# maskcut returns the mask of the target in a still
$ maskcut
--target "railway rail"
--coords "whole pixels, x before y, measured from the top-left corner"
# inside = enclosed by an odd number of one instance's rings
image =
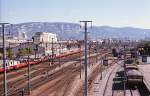
[[[10,89],[13,87],[11,86],[17,87],[17,85],[18,85],[26,81],[27,81],[27,76],[24,76],[28,74],[26,74],[27,72],[27,68],[23,68],[20,73],[20,69],[19,72],[16,72],[12,75],[13,74],[9,75],[8,76],[8,82],[9,80],[11,81],[9,82],[8,83],[8,88]],[[50,65],[50,69],[49,70],[49,65],[47,64],[40,63],[39,65],[32,65],[34,66],[30,68],[32,68],[31,72],[32,74],[31,73],[31,78],[37,77],[35,76],[37,75],[44,74],[40,72],[44,72],[46,69],[48,71],[57,67],[58,65],[59,64],[55,64],[51,66]],[[0,93],[2,93],[3,89],[3,82],[1,81],[0,85],[1,89],[0,88]],[[13,79],[15,75],[15,77],[18,76],[16,77],[20,76],[23,77],[19,79],[15,79],[12,81],[10,80],[12,77]],[[76,58],[78,57],[76,56],[75,56]],[[0,79],[1,80],[2,80],[4,79]],[[70,56],[69,58],[71,58]],[[44,67],[46,68],[43,68]],[[33,72],[34,71],[36,72]]]
[[[93,96],[89,94],[93,93],[91,92],[92,90],[92,88],[94,84],[94,82],[97,77],[101,71],[105,70],[113,65],[115,65],[113,64],[117,62],[116,61],[112,61],[109,65],[108,63],[108,66],[104,68],[100,68],[103,66],[99,65],[97,66],[88,78],[89,78],[88,81],[88,92],[89,96]],[[79,89],[76,95],[77,96],[83,96],[84,94],[83,95],[84,91],[84,89],[82,86],[81,89]]]
[[[113,94],[115,94],[114,91],[113,89],[112,91],[113,85],[113,79],[116,75],[117,70],[121,69],[120,68],[120,65],[116,65],[116,67],[112,69],[110,73],[106,82],[106,84],[104,88],[103,96],[110,96],[110,94],[113,96],[118,96]]]
[[[27,77],[26,79],[22,79],[17,81],[11,82],[7,85],[12,85],[10,86],[9,86],[10,92],[12,92],[16,90],[20,92],[22,92],[22,89],[24,89],[24,91],[26,91],[26,90],[25,86],[24,88],[23,87],[19,89],[14,88],[16,87],[12,88],[13,85],[11,84],[14,84],[16,86],[21,84],[26,81],[27,81]],[[45,68],[41,68],[41,70],[38,66],[37,68],[35,67],[33,67],[33,71],[35,69],[36,71],[31,74],[31,78],[32,76],[31,80],[32,78],[37,77],[37,73],[38,75],[42,75],[44,74],[40,72],[42,72],[46,69]],[[24,69],[22,74],[18,74],[21,75],[22,75],[27,72],[24,71]],[[45,70],[50,71],[48,67],[46,66],[44,67],[48,68]],[[58,65],[59,64],[54,64],[57,65],[57,66],[55,66],[55,68],[59,66]],[[46,63],[45,65],[47,65]],[[41,80],[40,78],[39,80]],[[35,80],[34,82],[36,82]],[[94,56],[93,57],[94,59]],[[42,65],[43,67],[43,64]],[[53,67],[54,69],[54,66]],[[64,71],[64,68],[63,69]],[[38,69],[38,70],[37,71],[37,69]],[[57,73],[57,72],[56,71],[56,73]],[[51,77],[51,76],[50,75],[50,77]],[[38,81],[38,80],[37,79],[37,81]],[[43,81],[42,80],[42,82],[43,82]],[[46,81],[45,80],[45,82],[46,82]],[[48,82],[48,81],[47,80],[47,82]],[[2,93],[2,90],[1,91]]]
[[[49,76],[44,76],[40,78],[34,79],[36,80],[31,81],[31,90],[35,90],[34,89],[39,87],[43,85],[49,83],[47,82],[52,82],[54,80],[58,78],[59,78],[61,79],[58,79],[57,83],[54,83],[53,86],[57,85],[58,81],[61,81],[59,83],[63,81],[67,81],[69,75],[70,76],[75,77],[71,75],[78,74],[79,72],[80,71],[76,69],[78,68],[79,70],[79,66],[75,68],[75,66],[71,65],[68,66],[58,71],[53,73],[54,74],[49,74]],[[27,86],[28,88],[27,84],[24,86],[18,86],[21,87],[16,90],[19,90],[20,88],[20,92],[24,87],[24,93],[28,93],[28,89]],[[14,96],[19,93],[13,93],[13,96]],[[44,90],[45,95],[46,94],[46,90]],[[52,85],[51,88],[49,89],[52,89]],[[9,95],[12,96],[12,94]],[[61,76],[62,78],[60,78]]]
[[[123,80],[124,76],[124,73],[123,75],[124,71],[123,70],[119,70],[121,71],[118,71],[116,76],[115,77],[113,84],[113,91],[112,89],[113,93],[112,96],[119,96],[117,95],[121,96],[125,96],[123,95],[128,96],[150,96],[150,92],[147,87],[144,83],[145,82],[139,82],[137,81],[139,83],[136,83],[136,78],[134,81],[135,82],[130,83],[132,82],[126,82],[125,80],[125,90],[124,88],[124,84],[123,86],[124,82],[124,78]],[[118,81],[117,79],[118,77]]]
[[[131,86],[127,88],[128,89],[124,91],[126,91],[126,96],[150,96],[150,91],[149,91],[144,83],[142,83],[135,86],[132,86],[131,88]]]
[[[137,87],[140,94],[140,96],[150,96],[150,91],[144,83],[144,82],[140,84],[137,86]]]
[[[126,92],[125,91],[126,95],[124,96],[141,96],[136,86],[133,87],[135,88],[128,88],[125,90]]]
[[[37,83],[34,80],[33,82],[36,84],[33,84],[34,86],[39,86],[40,85],[40,86],[43,85],[43,83],[41,84],[40,83]],[[70,69],[70,68],[65,68],[65,72],[67,69]],[[71,73],[69,76],[71,76],[72,72],[68,72],[68,73]],[[74,69],[74,70],[76,70],[76,68],[71,69],[72,70]],[[69,79],[65,79],[65,81],[69,80]],[[79,66],[78,66],[78,69],[79,69]],[[74,76],[70,78],[73,78]],[[45,82],[42,80],[42,82]],[[46,94],[47,92],[44,92]],[[79,72],[79,70],[77,72]],[[58,78],[59,76],[57,76]],[[63,73],[63,72],[60,72]],[[64,84],[64,83],[61,83]],[[62,80],[62,81],[64,81]],[[33,89],[35,89],[33,88]],[[71,66],[71,65],[70,65]],[[64,70],[64,69],[63,69]],[[61,70],[60,70],[61,71]],[[74,72],[73,72],[74,73]],[[55,73],[54,74],[55,74]],[[68,75],[67,75],[68,76]],[[39,80],[39,79],[38,80]],[[44,79],[45,80],[45,79]],[[39,82],[39,81],[38,81]],[[37,84],[38,84],[38,85]],[[35,87],[36,88],[36,87]],[[58,87],[57,87],[58,88]],[[21,88],[20,88],[21,89]]]

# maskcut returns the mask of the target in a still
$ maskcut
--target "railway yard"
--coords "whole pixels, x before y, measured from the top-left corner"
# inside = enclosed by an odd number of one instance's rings
[[[0,96],[150,96],[150,22],[150,5],[150,0],[0,0],[0,74]]]
[[[84,51],[80,49],[80,50],[71,51],[67,53],[69,55],[58,56],[54,58],[50,59],[48,58],[40,61],[35,64],[31,64],[30,66],[30,70],[29,71],[29,66],[25,66],[21,68],[11,70],[11,71],[7,72],[7,78],[8,96],[84,96],[85,89],[84,86],[85,75],[84,58]],[[96,51],[96,52],[92,50],[88,51],[88,66],[87,70],[88,86],[88,96],[149,96],[150,94],[148,86],[145,83],[145,75],[141,72],[141,68],[143,68],[131,63],[126,63],[125,59],[119,59],[113,56],[112,51],[107,48],[103,48],[100,50]],[[0,77],[0,96],[4,96],[4,88],[3,75],[1,72]],[[104,59],[107,59],[108,64],[104,64]],[[126,59],[127,60],[130,58]]]

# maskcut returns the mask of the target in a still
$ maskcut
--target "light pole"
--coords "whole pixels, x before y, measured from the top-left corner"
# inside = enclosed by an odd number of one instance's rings
[[[59,66],[61,66],[60,60],[61,58],[60,59],[61,49],[61,42],[59,42]]]
[[[96,62],[97,64],[98,56],[98,41],[96,41]]]
[[[126,78],[126,66],[125,63],[126,59],[125,55],[126,57],[125,50],[125,44],[124,47],[124,64],[123,62],[124,69],[124,83],[123,81],[124,89],[124,96],[126,96],[126,80],[125,82]]]
[[[30,67],[31,69],[29,60],[30,58],[29,59],[30,52],[29,45],[29,41],[27,42],[28,44],[28,94],[30,95],[31,88],[30,87]]]
[[[9,24],[11,23],[0,23],[1,27],[2,25],[2,30],[3,44],[3,61],[4,75],[4,96],[7,96],[8,91],[7,93],[8,90],[7,89],[7,70],[6,66],[7,68],[6,63],[6,53],[5,40],[5,25]]]
[[[85,89],[84,96],[87,96],[88,94],[88,84],[87,71],[87,23],[90,23],[88,22],[92,23],[92,21],[81,21],[79,22],[84,23],[84,27],[85,33],[84,38],[85,52],[85,57],[84,61],[85,67]]]
[[[89,42],[89,49],[88,47],[89,51],[89,62],[88,67],[90,67],[90,63],[91,59],[90,61],[90,56],[91,44]]]
[[[82,54],[81,50],[81,46],[79,42],[78,41],[78,46],[80,49],[79,48],[80,54],[80,79],[81,79],[82,67],[82,60],[81,56]]]
[[[101,59],[101,64],[100,62],[101,66],[100,67],[101,71],[101,75],[100,80],[102,80],[103,75],[102,71],[103,73],[103,58],[99,58]]]
[[[54,45],[53,39],[55,38],[52,38],[52,64],[51,62],[52,66],[54,63],[54,59],[53,61],[54,57],[54,47],[53,43]]]
[[[30,89],[31,91],[30,86],[30,65],[29,58],[29,54],[28,57],[28,93],[30,96]]]

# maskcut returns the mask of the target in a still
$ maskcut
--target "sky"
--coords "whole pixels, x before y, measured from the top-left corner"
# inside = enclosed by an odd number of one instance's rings
[[[91,20],[93,21],[93,25],[100,26],[105,26],[124,27],[131,26],[133,27],[146,28],[150,29],[150,0],[0,0],[0,22],[8,22],[14,24],[28,22],[66,22],[79,23],[80,20]]]

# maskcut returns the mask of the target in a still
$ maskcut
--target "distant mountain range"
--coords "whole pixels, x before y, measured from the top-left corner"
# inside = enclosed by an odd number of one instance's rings
[[[150,29],[144,29],[129,27],[124,27],[120,28],[116,27],[104,26],[96,26],[98,27],[94,27],[89,31],[92,32],[91,37],[95,37],[97,36],[103,38],[113,38],[128,39],[134,40],[145,39],[147,36],[149,39],[150,35]]]
[[[9,28],[7,26],[6,31],[8,33],[10,32],[12,36],[21,37],[26,38],[24,37],[30,38],[37,32],[49,32],[56,33],[59,39],[83,39],[84,34],[83,30],[80,29],[80,25],[75,23],[66,23],[58,22],[54,23],[44,22],[30,22],[26,23],[14,24]],[[134,39],[132,40],[139,39],[144,39],[146,37],[150,37],[150,29],[144,29],[129,27],[122,27],[122,28],[106,26],[93,26],[92,28],[88,28],[89,36],[89,38],[93,39],[100,38],[112,38],[129,39]]]

